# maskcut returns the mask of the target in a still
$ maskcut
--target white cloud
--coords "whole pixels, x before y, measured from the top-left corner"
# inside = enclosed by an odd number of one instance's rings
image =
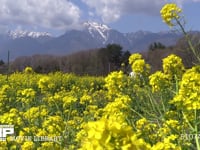
[[[154,15],[159,13],[159,9],[161,8],[164,3],[164,1],[158,0],[108,0],[81,0],[85,3],[90,7],[94,9],[95,9],[96,14],[101,17],[104,22],[110,22],[115,21],[125,14],[138,13],[145,13],[150,15]]]
[[[94,9],[97,16],[100,16],[103,21],[109,23],[107,22],[112,22],[117,20],[122,16],[128,14],[138,14],[140,13],[148,15],[159,15],[160,10],[165,3],[170,2],[174,2],[181,6],[182,6],[183,3],[187,1],[188,0],[81,0],[92,9]],[[194,2],[199,2],[200,0],[191,0]]]
[[[0,0],[0,24],[3,25],[12,25],[12,24],[25,26],[23,25],[47,28],[62,29],[66,29],[72,26],[76,25],[79,20],[80,16],[80,9],[75,5],[73,3],[66,0]]]
[[[83,11],[88,11],[88,16],[95,20],[98,15],[105,23],[113,22],[117,20],[124,15],[129,14],[136,14],[141,13],[149,15],[159,15],[159,12],[164,3],[169,2],[176,2],[181,6],[185,2],[189,2],[188,0],[80,0],[76,0],[76,6],[74,1],[66,0],[0,0],[0,30],[8,27],[9,26],[22,26],[20,27],[28,26],[28,28],[36,29],[40,28],[44,29],[46,28],[53,29],[66,30],[71,28],[78,27],[81,16]],[[80,1],[86,4],[89,8],[89,9],[79,6],[78,7]],[[200,0],[191,0],[190,2],[200,2]]]

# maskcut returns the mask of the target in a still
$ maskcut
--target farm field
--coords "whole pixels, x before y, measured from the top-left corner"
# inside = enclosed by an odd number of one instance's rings
[[[153,150],[188,149],[199,149],[199,133],[200,85],[200,66],[195,66],[186,70],[181,59],[175,55],[171,55],[163,59],[163,69],[150,75],[150,66],[144,60],[140,54],[132,54],[128,60],[135,74],[133,77],[128,76],[121,71],[112,72],[106,77],[77,76],[73,74],[66,74],[59,72],[47,74],[36,74],[29,66],[23,72],[10,74],[8,79],[6,75],[0,75],[0,125],[14,125],[14,134],[10,135],[8,134],[5,140],[0,142],[1,149],[13,149],[31,150],[37,149],[41,150],[50,149],[54,150],[67,149],[86,149],[90,150],[119,149],[127,150],[131,149],[142,150],[148,149]]]

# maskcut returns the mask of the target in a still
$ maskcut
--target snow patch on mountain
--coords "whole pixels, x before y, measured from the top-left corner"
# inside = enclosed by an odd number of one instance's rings
[[[83,24],[84,28],[88,30],[92,37],[98,36],[96,35],[98,34],[103,41],[104,44],[108,39],[109,33],[109,31],[112,29],[107,26],[108,25],[102,24],[100,24],[96,22],[91,22],[87,21],[89,22],[84,22]]]
[[[8,31],[8,36],[12,38],[13,39],[21,38],[26,37],[36,38],[45,37],[51,37],[51,34],[47,32],[35,32],[33,31],[29,32],[31,31],[16,30],[14,31]]]

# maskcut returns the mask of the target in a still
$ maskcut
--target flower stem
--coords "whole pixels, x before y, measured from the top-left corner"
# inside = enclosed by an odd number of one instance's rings
[[[198,61],[199,62],[200,62],[200,58],[198,53],[196,51],[193,45],[192,46],[192,42],[188,35],[188,34],[185,30],[183,26],[179,20],[177,18],[176,20],[177,24],[180,26],[181,30],[183,33],[188,43],[189,47],[193,53],[196,57]]]

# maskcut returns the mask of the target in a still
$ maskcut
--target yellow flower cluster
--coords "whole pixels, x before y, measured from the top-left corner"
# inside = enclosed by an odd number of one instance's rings
[[[53,90],[55,87],[54,83],[52,83],[50,78],[47,76],[45,76],[41,78],[38,82],[38,86],[41,90],[42,93],[46,93],[44,92],[49,91],[49,89]]]
[[[173,150],[171,149],[175,150],[179,150],[183,149],[179,146],[176,146],[178,145],[171,143],[177,139],[177,136],[172,134],[173,135],[167,136],[169,137],[164,138],[163,142],[159,142],[152,147],[152,150]]]
[[[122,71],[117,72],[116,70],[115,72],[113,72],[106,77],[105,80],[106,84],[105,82],[105,86],[108,90],[108,94],[109,96],[113,96],[120,95],[122,93],[124,93],[124,91],[126,88],[128,84],[126,81],[127,80],[127,76],[125,75],[124,74]]]
[[[8,109],[5,109],[9,107],[5,105],[9,102],[9,95],[11,87],[9,85],[5,84],[1,86],[3,87],[0,88],[0,112],[2,113],[6,112],[4,111]]]
[[[42,107],[42,105],[38,107],[32,107],[25,112],[23,114],[25,119],[26,119],[30,122],[28,123],[34,124],[38,122],[41,118],[44,118],[48,116],[48,111],[46,107],[46,106],[43,105]]]
[[[169,79],[169,75],[167,75],[161,72],[162,71],[158,71],[150,76],[149,77],[150,81],[149,79],[149,83],[152,87],[152,91],[154,92],[163,91],[161,90],[166,90],[166,88],[170,87],[170,83],[171,84]]]
[[[163,59],[163,70],[165,74],[169,75],[169,76],[171,79],[175,77],[175,76],[179,79],[181,79],[183,72],[184,74],[185,69],[184,64],[183,66],[182,60],[181,58],[173,54],[172,54],[167,57]]]
[[[187,70],[185,74],[183,76],[182,80],[180,84],[180,88],[177,94],[170,102],[171,103],[175,105],[178,109],[183,110],[199,110],[200,108],[200,88],[200,67],[198,66],[196,66],[191,69]]]
[[[0,120],[1,124],[7,124],[11,125],[15,124],[16,126],[16,128],[21,128],[24,124],[22,117],[22,114],[19,112],[20,111],[14,108],[13,108],[8,112],[7,112],[0,116]]]
[[[33,69],[31,67],[27,67],[24,69],[24,73],[29,74],[34,73]]]
[[[136,53],[132,54],[129,58],[129,64],[133,64],[136,60],[138,60],[142,59],[142,55],[138,53]]]
[[[144,59],[143,59],[141,54],[137,53],[136,54],[132,54],[129,58],[129,63],[131,66],[132,70],[135,74],[136,76],[141,77],[139,76],[143,75],[145,76],[149,74],[150,69],[150,65],[145,63]]]
[[[32,88],[28,88],[28,89],[19,90],[17,93],[17,100],[23,103],[28,104],[32,102],[33,101],[34,101],[36,94],[36,93]]]
[[[43,129],[47,132],[49,136],[53,136],[62,135],[61,133],[63,132],[65,127],[65,123],[63,122],[63,118],[62,118],[59,116],[49,116],[43,123],[42,125]]]
[[[174,3],[169,3],[165,5],[164,5],[161,10],[160,13],[163,20],[167,25],[171,27],[172,26],[176,25],[175,22],[176,24],[176,20],[180,18],[180,13],[183,11]]]
[[[85,130],[85,134],[86,138],[82,139],[82,144],[80,150],[95,150],[97,149],[102,150],[106,149],[115,150],[119,149],[126,150],[130,149],[141,150],[141,149],[146,150],[150,149],[150,145],[148,144],[142,139],[137,138],[136,134],[133,132],[131,126],[128,126],[121,117],[116,117],[108,119],[104,118],[101,119],[101,120],[93,122],[88,122],[88,123],[84,128]],[[83,138],[84,136],[84,135],[80,137],[78,138]]]
[[[116,98],[115,99],[114,101],[107,104],[104,108],[104,114],[105,116],[109,116],[111,114],[116,113],[120,113],[120,111],[123,111],[125,114],[125,110],[127,110],[131,101],[131,99],[126,95],[122,95]]]
[[[149,83],[152,87],[152,91],[155,92],[163,91],[172,90],[173,87],[172,86],[175,81],[181,80],[183,74],[185,70],[185,68],[182,62],[182,59],[179,57],[173,54],[172,54],[167,57],[163,59],[163,72],[159,71],[158,71],[153,74],[149,76]]]

